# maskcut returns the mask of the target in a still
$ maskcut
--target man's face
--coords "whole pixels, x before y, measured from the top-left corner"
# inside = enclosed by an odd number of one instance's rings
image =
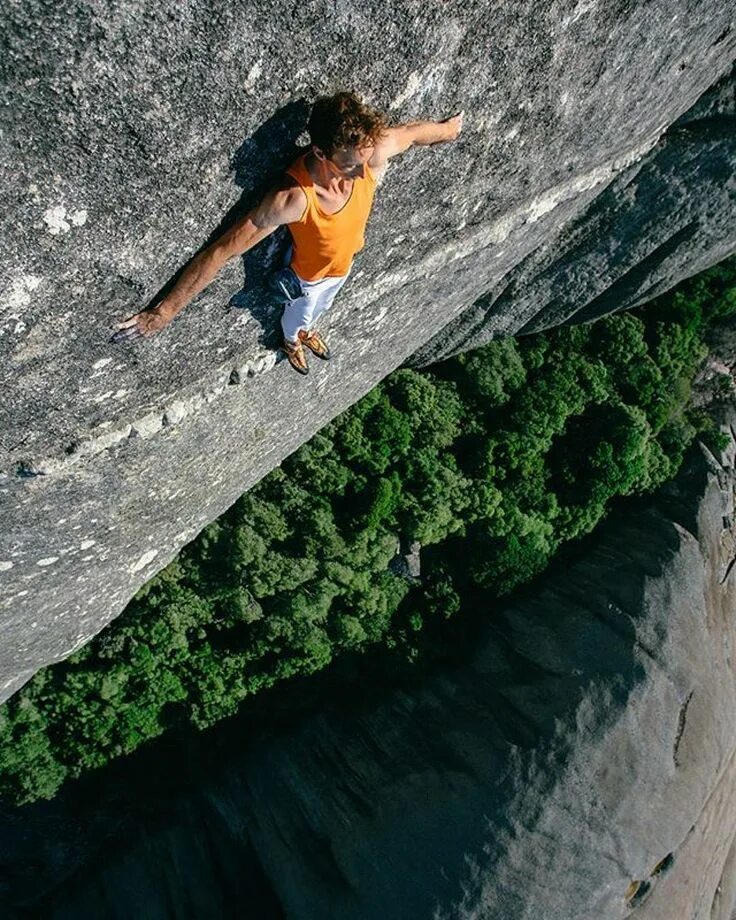
[[[365,165],[370,159],[374,151],[374,144],[370,144],[359,148],[355,147],[337,148],[330,157],[323,157],[328,168],[337,178],[362,178],[365,174]]]

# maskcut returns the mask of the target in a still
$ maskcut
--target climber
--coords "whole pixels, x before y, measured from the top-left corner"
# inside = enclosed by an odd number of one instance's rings
[[[142,311],[120,323],[113,341],[151,335],[164,327],[209,283],[229,260],[246,252],[283,224],[287,226],[293,239],[288,266],[280,275],[280,287],[289,293],[282,317],[283,349],[292,367],[303,375],[309,372],[304,347],[320,358],[329,359],[330,351],[314,325],[320,315],[329,307],[350,273],[353,257],[364,246],[364,230],[372,206],[375,189],[389,159],[416,145],[428,145],[457,139],[462,127],[463,111],[440,122],[421,121],[389,127],[383,114],[368,106],[350,91],[316,99],[309,118],[310,149],[295,161],[278,184],[253,209],[192,260],[170,292],[154,309]]]

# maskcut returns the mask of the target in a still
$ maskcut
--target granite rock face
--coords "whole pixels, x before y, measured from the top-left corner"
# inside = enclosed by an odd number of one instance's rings
[[[331,4],[168,2],[146,7],[132,0],[97,3],[3,0],[0,4],[0,193],[4,289],[0,297],[0,697],[7,696],[42,665],[69,654],[118,614],[132,594],[204,526],[313,433],[417,351],[423,361],[450,352],[435,337],[447,327],[450,349],[635,303],[733,250],[733,132],[728,131],[729,75],[736,50],[733,0],[618,0],[611,2],[532,0],[492,7],[476,2]],[[284,238],[274,238],[223,274],[171,327],[150,342],[113,348],[108,341],[112,323],[153,301],[191,255],[255,199],[294,156],[310,102],[317,94],[352,86],[398,121],[466,111],[466,128],[456,145],[410,151],[392,165],[381,187],[366,247],[325,328],[338,357],[303,380],[275,357],[278,313],[259,285]],[[575,238],[580,240],[579,283],[574,302],[560,298]]]
[[[675,920],[730,920],[736,900],[736,708],[735,441],[719,459],[697,449],[676,481],[642,505],[611,516],[580,551],[538,582],[532,592],[493,614],[468,659],[441,670],[418,687],[395,692],[380,701],[314,715],[247,752],[248,727],[227,761],[216,758],[195,787],[172,792],[163,778],[153,790],[151,771],[138,767],[140,789],[112,775],[81,797],[70,788],[57,799],[7,815],[0,825],[0,904],[7,913],[58,918],[239,916],[245,904],[262,920],[286,916],[300,920],[440,918],[498,920]],[[157,756],[155,773],[164,776],[171,765]]]

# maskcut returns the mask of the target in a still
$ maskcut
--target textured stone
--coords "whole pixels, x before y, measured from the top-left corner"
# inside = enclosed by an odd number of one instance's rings
[[[412,541],[402,553],[401,541],[399,541],[396,554],[389,563],[389,569],[396,574],[413,582],[419,582],[421,579],[421,544],[417,541]]]
[[[114,767],[86,793],[71,788],[54,802],[7,813],[0,825],[0,908],[51,917],[80,917],[140,915],[152,918],[238,915],[243,905],[262,920],[287,916],[296,920],[441,918],[499,920],[620,920],[632,913],[642,920],[730,920],[736,897],[736,628],[736,537],[731,522],[736,484],[734,439],[720,460],[696,449],[678,479],[646,503],[612,515],[580,549],[512,604],[496,611],[466,660],[438,670],[420,686],[385,695],[381,701],[323,712],[256,746],[246,722],[231,745],[229,759],[207,758],[212,738],[188,743],[186,763],[202,758],[198,784],[186,778],[176,792],[169,790],[169,772],[182,770],[180,752],[155,752],[134,771]]]
[[[677,145],[665,135],[732,66],[736,37],[733,0],[618,0],[611,2],[536,0],[492,6],[478,2],[330,4],[167,2],[143,8],[138,2],[2,0],[0,188],[4,290],[0,298],[0,559],[14,564],[0,573],[0,697],[17,687],[40,665],[67,655],[119,613],[136,588],[206,524],[324,424],[430,341],[423,359],[439,354],[436,335],[460,316],[473,327],[448,339],[455,350],[500,334],[565,320],[598,297],[601,312],[641,299],[733,250],[732,135],[721,115],[729,90],[697,107],[690,126],[681,121]],[[113,348],[108,341],[111,324],[154,299],[191,255],[255,200],[295,153],[311,98],[350,86],[400,120],[467,112],[465,132],[452,147],[412,150],[390,167],[379,194],[365,249],[325,328],[337,357],[304,380],[267,357],[277,332],[278,313],[259,285],[284,238],[273,238],[239,264],[232,263],[186,313],[154,340]],[[569,287],[570,232],[586,238],[577,301],[554,306],[541,297],[537,319],[528,296],[501,296],[525,266],[550,290]],[[680,242],[678,259],[646,259],[661,246],[660,205],[685,207],[689,222],[661,231]],[[615,254],[620,239],[641,239],[618,264]],[[667,168],[647,159],[662,137]],[[75,550],[82,536],[96,541],[86,560]],[[644,214],[627,206],[645,187]],[[478,305],[493,302],[476,336]],[[631,181],[648,170],[655,176],[646,187]],[[158,556],[138,569],[136,563],[154,547]],[[638,279],[627,300],[622,276]],[[707,216],[695,203],[705,188]],[[53,556],[59,561],[43,569],[36,562]]]

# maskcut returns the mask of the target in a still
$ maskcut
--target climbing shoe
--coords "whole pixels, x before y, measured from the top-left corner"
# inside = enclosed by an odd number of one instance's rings
[[[282,347],[291,366],[299,373],[304,375],[308,374],[308,367],[306,357],[301,342],[293,343],[284,340]]]
[[[310,331],[300,330],[298,334],[299,341],[318,357],[328,361],[331,357],[331,352],[326,344],[317,331]]]

